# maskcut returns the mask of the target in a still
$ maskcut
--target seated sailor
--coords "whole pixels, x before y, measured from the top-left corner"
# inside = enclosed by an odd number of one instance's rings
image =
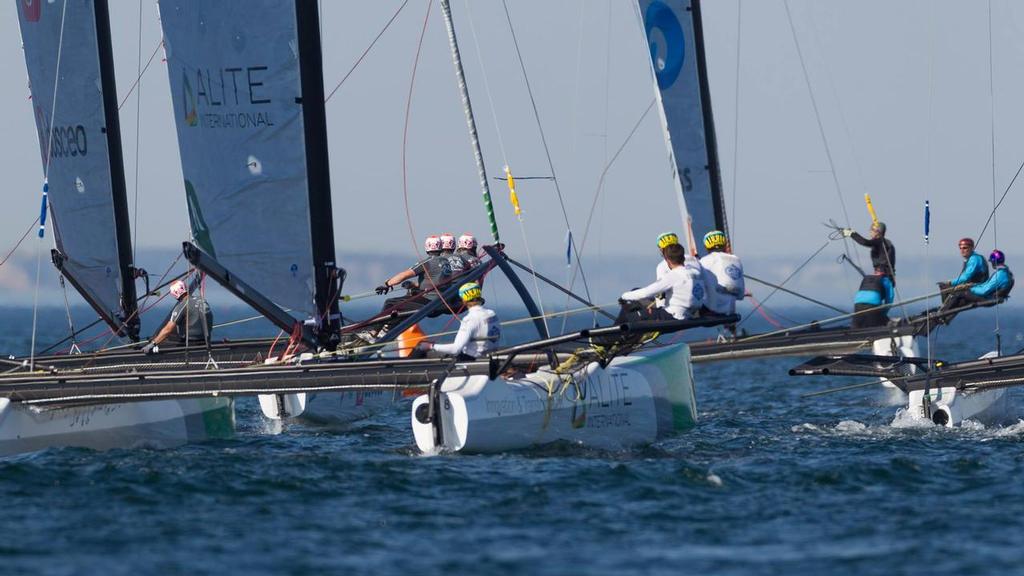
[[[479,265],[480,260],[477,254],[477,250],[478,244],[476,239],[472,234],[464,233],[458,239],[457,244],[456,255],[461,257],[465,265],[465,270],[468,270]]]
[[[991,303],[1008,297],[1014,285],[1014,278],[1012,273],[1005,264],[1005,254],[999,249],[991,251],[989,259],[993,269],[991,274],[985,282],[973,286],[966,290],[959,291],[951,296],[944,305],[942,309],[953,309],[977,303]],[[944,320],[948,322],[952,318],[948,318]]]
[[[654,282],[645,287],[625,292],[620,298],[622,308],[616,322],[618,324],[639,320],[661,320],[684,319],[695,317],[703,304],[705,291],[703,279],[699,270],[685,265],[685,250],[677,243],[665,247],[663,251],[668,272]],[[665,293],[665,306],[656,306],[651,299]]]
[[[437,344],[427,341],[421,342],[419,346],[436,356],[445,355],[455,356],[460,360],[473,360],[487,355],[496,349],[501,337],[500,321],[494,311],[484,307],[485,302],[480,285],[475,282],[469,282],[459,287],[459,295],[468,310],[460,322],[460,326],[453,342],[449,344]]]
[[[964,290],[973,285],[985,282],[989,277],[989,268],[984,258],[975,251],[975,245],[973,239],[966,237],[961,239],[958,243],[960,254],[964,261],[960,274],[951,281],[938,283],[942,296],[944,305],[957,289]]]
[[[457,243],[456,239],[453,234],[447,232],[440,235],[441,247],[441,255],[448,259],[452,277],[457,277],[468,269],[462,256],[456,253]]]
[[[882,326],[886,325],[888,321],[887,313],[888,307],[894,300],[894,289],[892,281],[885,269],[876,268],[873,274],[864,276],[859,289],[854,298],[854,310],[855,314],[851,319],[851,328],[862,328]]]
[[[713,313],[726,315],[735,313],[736,302],[743,299],[745,295],[745,287],[742,262],[738,257],[728,251],[728,241],[726,236],[723,232],[716,230],[706,234],[704,238],[704,244],[709,253],[699,260],[703,270],[706,291],[704,306]]]
[[[178,300],[171,313],[169,319],[142,349],[147,354],[152,354],[159,351],[157,346],[161,343],[169,340],[173,342],[203,344],[209,340],[213,330],[213,317],[211,309],[205,299],[198,293],[190,295],[186,284],[181,280],[175,280],[169,287],[170,294]]]
[[[416,285],[423,293],[423,298],[418,298],[419,302],[405,298],[391,298],[385,301],[384,310],[400,305],[412,309],[419,309],[427,301],[438,297],[438,288],[444,285],[452,275],[450,259],[442,253],[441,240],[437,235],[431,235],[425,239],[424,247],[427,257],[410,268],[396,274],[376,288],[376,292],[381,295],[389,292],[404,281],[416,278]]]

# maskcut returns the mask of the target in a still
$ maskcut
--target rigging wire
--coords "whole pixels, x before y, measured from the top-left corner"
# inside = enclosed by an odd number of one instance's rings
[[[743,324],[747,320],[765,304],[794,277],[819,254],[833,241],[829,239],[791,273],[775,288],[770,292],[768,296],[761,300],[755,308],[744,318],[736,325],[737,328]]]
[[[509,162],[507,152],[501,130],[485,64],[480,47],[469,0],[464,0],[465,7],[475,50],[481,66],[482,79],[504,164],[510,193],[514,193],[514,181],[509,170]],[[516,214],[528,262],[531,270],[537,302],[542,316],[545,311],[539,283],[536,273],[525,225],[521,212],[516,204]],[[544,318],[545,331],[550,335],[550,328],[546,318]]]
[[[572,231],[564,199],[556,173],[553,161],[543,128],[535,98],[532,89],[508,7],[507,0],[501,0],[517,57],[531,104],[540,137],[545,153],[564,220],[566,228],[570,236],[570,247],[576,259],[576,267],[579,272],[588,299],[592,299],[580,256],[580,252],[575,243],[571,241]]]
[[[731,201],[732,205],[730,243],[734,249],[736,245],[736,213],[737,203],[736,198],[737,194],[739,171],[739,137],[740,103],[741,71],[741,37],[742,10],[743,0],[738,0],[737,7],[736,38],[736,48],[737,52],[735,69],[734,94],[733,167],[732,196]]]
[[[407,225],[413,247],[418,257],[420,256],[420,246],[417,241],[412,221],[409,199],[407,154],[408,150],[408,134],[411,116],[411,107],[418,67],[431,12],[434,2],[433,0],[428,0],[427,8],[418,42],[410,79],[405,111],[405,117],[403,129],[402,154],[402,189]],[[455,311],[443,296],[435,281],[430,275],[429,271],[426,271],[426,278],[432,290],[436,292],[445,306],[452,315],[456,315]]]
[[[931,130],[933,119],[934,79],[935,26],[934,9],[929,5],[928,20],[928,96],[927,119],[925,138],[926,142],[926,164],[925,175],[922,181],[924,185],[922,189],[925,208],[925,234],[924,238],[926,254],[925,267],[925,282],[928,282],[930,275],[930,248],[929,235],[930,205],[927,197],[932,173],[932,163]],[[929,315],[926,319],[926,354],[929,367],[932,366],[934,340],[930,328],[931,320]],[[923,400],[926,404],[922,406],[926,417],[930,418],[929,408],[925,408],[930,399],[926,386]],[[926,301],[926,307],[930,307],[930,301]]]
[[[993,243],[995,248],[999,248],[997,222],[995,214],[997,190],[996,186],[995,115],[994,78],[993,39],[993,24],[992,1],[988,0],[988,7],[989,75],[990,103],[990,133],[991,155],[991,179],[993,210]],[[997,306],[994,312],[995,316],[995,334],[997,355],[1001,355],[1001,340],[999,307]]]
[[[35,229],[39,221],[38,216],[19,240],[15,245],[5,256],[0,262],[0,267],[2,267],[11,257],[17,250],[32,231],[34,229]]]
[[[348,71],[325,98],[325,103],[329,101],[362,62],[375,45],[396,19],[409,2],[409,0],[404,0],[403,2],[372,41],[358,58]]]
[[[147,72],[155,57],[163,44],[163,38],[161,37],[158,41],[146,64],[136,78],[131,86],[118,105],[118,110],[120,111],[130,97],[134,92],[140,81],[142,76]]]
[[[52,158],[52,150],[58,89],[60,84],[60,71],[67,4],[67,0],[62,3],[61,21],[56,60],[56,65],[50,117],[50,128],[47,137],[47,146],[44,170],[44,179],[42,209],[39,218],[39,239],[36,244],[36,262],[37,266],[33,302],[33,312],[29,367],[30,371],[34,371],[35,348],[37,332],[39,286],[41,265],[41,251],[40,247],[45,233],[45,214],[48,209],[47,204],[48,176]]]
[[[137,54],[137,59],[136,104],[134,176],[134,190],[132,228],[133,235],[132,242],[132,259],[133,267],[137,256],[138,216],[139,184],[140,149],[141,103],[142,52],[142,19],[143,7],[142,0],[139,0],[138,19]]]
[[[847,229],[851,222],[842,192],[831,150],[822,121],[816,97],[810,83],[809,75],[802,49],[794,24],[788,0],[783,0],[788,22],[794,42],[814,113],[817,125],[829,165],[836,192],[841,206]],[[848,257],[850,253],[849,241],[844,237],[844,249]],[[858,263],[860,263],[860,257],[859,252],[855,252]]]

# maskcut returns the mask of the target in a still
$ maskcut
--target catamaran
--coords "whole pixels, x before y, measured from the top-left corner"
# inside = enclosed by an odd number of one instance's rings
[[[43,242],[44,228],[48,214],[55,245],[52,254],[53,264],[116,334],[138,339],[139,321],[135,283],[140,271],[133,266],[107,0],[62,3],[16,2],[44,171],[43,206],[40,215],[39,242]],[[105,448],[144,445],[169,446],[195,440],[228,436],[234,431],[233,401],[227,397],[106,404],[102,406],[67,406],[43,410],[19,402],[0,401],[0,455],[58,446]],[[37,368],[33,362],[9,362],[16,373]]]

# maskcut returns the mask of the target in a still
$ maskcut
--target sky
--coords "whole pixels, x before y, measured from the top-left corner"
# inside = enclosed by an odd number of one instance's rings
[[[825,249],[791,286],[810,292],[852,294],[851,279],[834,260],[843,251],[842,242],[829,242],[822,222],[832,219],[865,231],[870,222],[862,197],[867,191],[896,244],[903,268],[918,270],[934,258],[937,268],[955,266],[956,239],[979,234],[993,206],[993,190],[1000,196],[1024,159],[1024,112],[1016,105],[1024,96],[1023,4],[1009,0],[958,2],[951,0],[705,0],[703,8],[711,92],[733,245],[751,270],[780,281],[825,243]],[[501,182],[491,180],[499,222],[508,251],[558,269],[568,220],[588,268],[614,282],[616,269],[655,258],[654,239],[660,232],[682,228],[659,122],[652,113],[628,136],[654,96],[645,44],[631,0],[509,0],[509,10],[543,130],[542,140],[500,0],[452,1],[489,176],[498,176],[506,162],[517,176],[550,176],[545,140],[558,181],[521,180],[519,190],[524,210],[521,223],[512,214]],[[428,18],[428,0],[409,0],[389,29],[327,102],[336,245],[341,255],[416,257],[415,248],[428,233],[471,231],[486,239],[486,222],[442,19],[435,1]],[[187,237],[187,221],[166,69],[159,52],[132,95],[127,91],[161,40],[156,2],[111,1],[111,17],[129,197],[139,250],[172,249]],[[0,143],[5,203],[0,215],[0,254],[14,245],[37,215],[42,175],[14,1],[0,9],[0,108],[6,111]],[[322,1],[325,88],[330,94],[404,0]],[[980,248],[991,250],[996,236],[1012,267],[1024,234],[1012,217],[1022,212],[1021,192],[1012,189]],[[0,268],[0,286],[24,286],[26,262],[34,262],[34,237],[11,262],[22,271]],[[932,245],[922,240],[922,208],[925,198],[932,204]],[[426,17],[427,26],[410,101],[410,84],[419,36]],[[918,289],[950,274],[921,272]],[[806,81],[795,41],[799,42],[807,72]],[[641,285],[643,277],[621,281]]]

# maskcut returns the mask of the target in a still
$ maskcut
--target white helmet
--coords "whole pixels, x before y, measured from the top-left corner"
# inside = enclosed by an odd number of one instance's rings
[[[427,253],[440,251],[442,248],[442,243],[440,238],[436,235],[432,235],[427,237],[424,243],[424,249]]]
[[[172,282],[169,288],[170,293],[175,299],[179,299],[187,293],[187,288],[185,283],[181,280],[176,280]]]
[[[458,248],[462,249],[471,250],[475,250],[477,247],[477,241],[473,235],[468,233],[465,233],[458,238]]]
[[[455,236],[447,232],[440,235],[441,250],[449,251],[453,251],[456,247],[456,241]]]

